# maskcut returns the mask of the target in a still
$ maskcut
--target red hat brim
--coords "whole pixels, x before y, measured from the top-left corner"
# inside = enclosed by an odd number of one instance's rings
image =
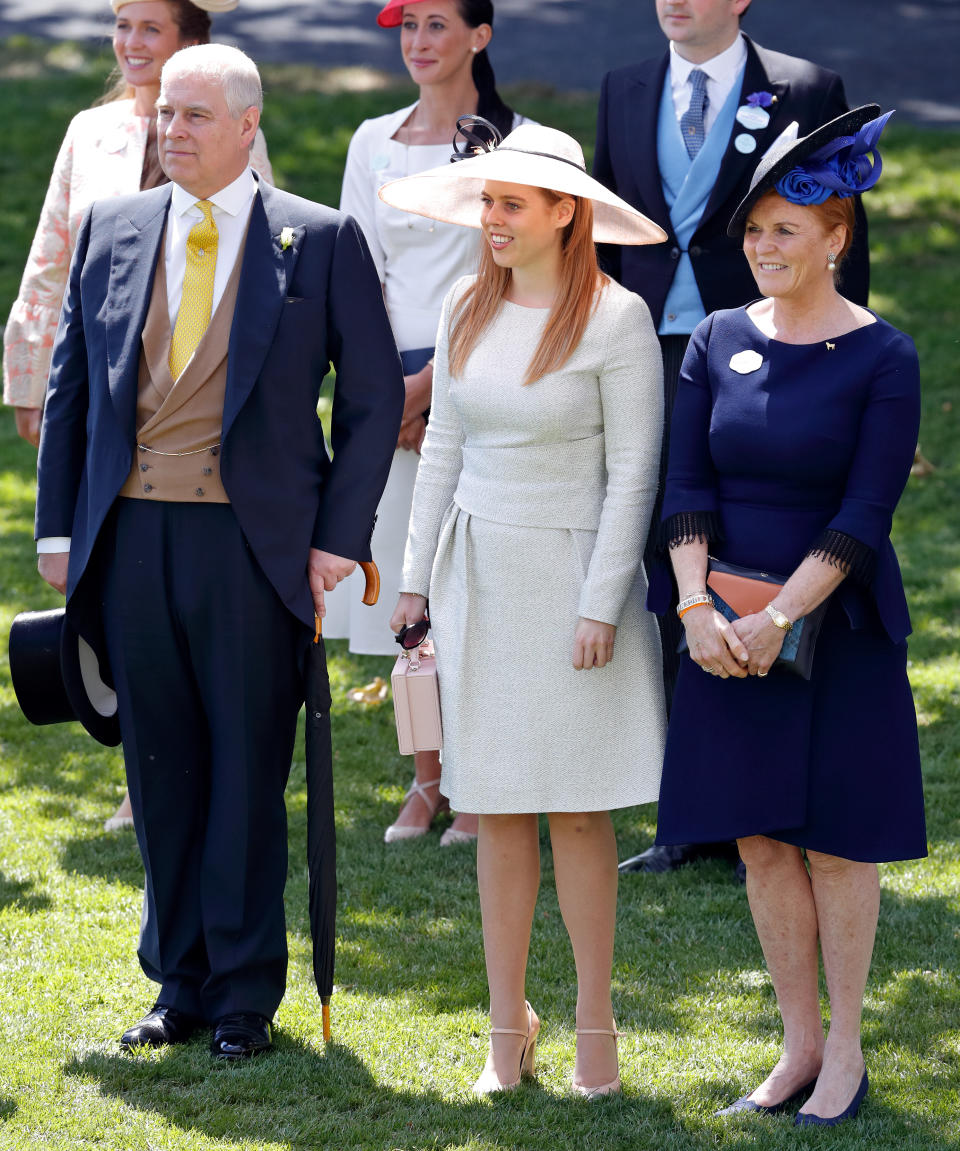
[[[395,27],[400,25],[402,20],[402,10],[405,5],[411,3],[421,2],[421,0],[389,0],[377,17],[377,22],[380,27]]]

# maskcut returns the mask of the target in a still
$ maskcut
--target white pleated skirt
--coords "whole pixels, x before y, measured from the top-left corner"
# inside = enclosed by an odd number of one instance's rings
[[[604,669],[574,670],[572,652],[579,597],[597,533],[590,531],[512,526],[466,514],[454,504],[446,513],[432,574],[429,603],[438,662],[444,741],[441,789],[454,809],[486,814],[597,811],[648,803],[658,796],[666,726],[658,629],[654,617],[644,609],[646,578],[641,567],[617,629],[613,659]]]

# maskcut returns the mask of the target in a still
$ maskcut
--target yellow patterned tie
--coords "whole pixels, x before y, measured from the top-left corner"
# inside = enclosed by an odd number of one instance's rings
[[[173,379],[177,380],[191,358],[209,324],[212,312],[218,241],[218,231],[212,215],[212,204],[207,199],[196,203],[205,217],[189,231],[186,248],[186,262],[181,301],[170,346],[169,365]]]

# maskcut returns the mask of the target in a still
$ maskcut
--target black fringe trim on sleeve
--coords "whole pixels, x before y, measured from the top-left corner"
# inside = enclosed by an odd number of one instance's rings
[[[658,540],[658,550],[663,551],[676,548],[685,544],[694,542],[707,543],[723,540],[723,531],[719,515],[716,511],[677,512],[660,525]]]
[[[847,576],[868,587],[873,581],[876,565],[876,551],[861,541],[844,533],[831,529],[826,529],[811,548],[808,554],[844,571]]]

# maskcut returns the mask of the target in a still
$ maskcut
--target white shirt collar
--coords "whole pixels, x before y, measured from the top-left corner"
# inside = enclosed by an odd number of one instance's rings
[[[706,73],[709,80],[729,88],[746,61],[747,52],[744,38],[742,32],[727,49],[706,61],[696,64],[685,59],[678,53],[675,42],[670,41],[670,64],[672,84],[676,87],[686,84],[693,69],[698,68]]]
[[[234,181],[207,198],[219,210],[233,216],[239,215],[250,203],[257,191],[257,183],[249,165]],[[171,210],[180,217],[195,208],[199,199],[174,182],[172,188]],[[194,211],[193,215],[203,215],[198,211]]]

